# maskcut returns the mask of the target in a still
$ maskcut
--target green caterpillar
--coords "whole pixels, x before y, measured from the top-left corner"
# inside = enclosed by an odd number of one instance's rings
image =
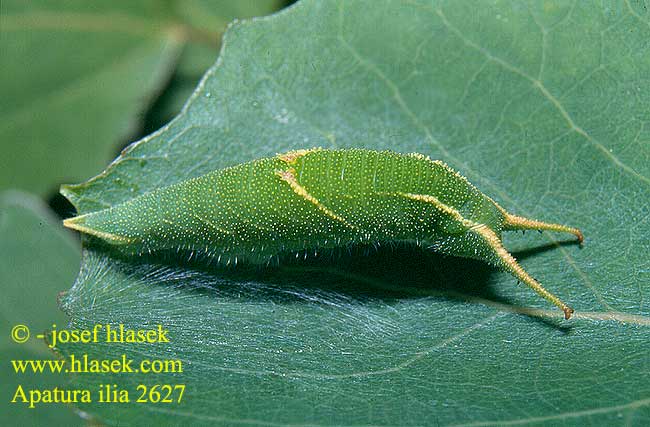
[[[501,231],[535,229],[573,233],[581,243],[583,238],[579,229],[528,219],[510,214],[441,161],[433,161],[424,155],[353,149],[330,150],[317,148],[308,150],[298,150],[241,164],[162,188],[107,209],[64,220],[66,226],[97,237],[133,253],[182,250],[196,251],[220,262],[243,260],[252,263],[263,263],[282,253],[321,248],[333,248],[355,243],[397,241],[420,243],[437,252],[482,260],[506,270],[564,311],[567,320],[574,311],[524,271],[502,244]]]

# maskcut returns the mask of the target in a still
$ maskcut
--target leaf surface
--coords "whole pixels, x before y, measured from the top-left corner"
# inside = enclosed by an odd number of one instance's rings
[[[533,233],[507,236],[506,244],[531,274],[577,309],[574,321],[562,322],[560,313],[509,276],[477,262],[439,256],[409,248],[356,249],[261,270],[241,268],[216,272],[184,265],[165,265],[122,259],[87,242],[81,274],[63,304],[78,328],[100,323],[121,323],[130,328],[167,327],[172,343],[142,346],[107,344],[62,347],[63,353],[90,352],[98,357],[171,358],[183,361],[183,374],[117,375],[114,382],[133,393],[137,384],[180,383],[188,385],[183,404],[122,404],[120,412],[100,403],[81,406],[106,423],[202,423],[270,425],[556,425],[643,425],[650,417],[650,309],[649,219],[650,211],[650,84],[650,21],[647,10],[635,3],[548,3],[398,2],[303,1],[272,17],[239,23],[228,30],[218,62],[207,74],[183,112],[166,127],[127,149],[101,176],[63,191],[82,214],[116,205],[148,191],[221,168],[290,149],[314,147],[360,147],[422,153],[445,161],[513,213],[581,227],[586,237],[584,249],[558,242],[563,236]],[[103,378],[83,375],[75,385],[96,388]]]

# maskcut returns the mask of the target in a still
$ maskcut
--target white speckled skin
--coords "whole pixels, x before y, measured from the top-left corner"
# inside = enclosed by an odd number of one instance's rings
[[[75,218],[73,227],[134,252],[174,251],[178,249],[194,251],[225,262],[235,258],[259,264],[280,253],[307,249],[330,248],[360,242],[409,241],[449,254],[482,259],[498,265],[493,251],[473,229],[482,223],[500,236],[503,223],[503,214],[493,201],[481,193],[463,177],[438,161],[433,161],[421,155],[357,149],[337,150],[314,149],[297,151],[234,166],[149,193],[112,208]]]

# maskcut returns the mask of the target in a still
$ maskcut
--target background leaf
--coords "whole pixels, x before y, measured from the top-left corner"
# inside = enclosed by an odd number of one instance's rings
[[[0,170],[0,188],[19,188],[45,195],[63,182],[82,179],[101,170],[117,152],[122,141],[136,133],[142,121],[141,115],[150,102],[171,78],[174,85],[191,80],[192,87],[216,57],[221,32],[232,18],[268,14],[279,2],[270,0],[233,2],[215,0],[167,1],[129,1],[93,2],[71,0],[62,2],[6,0],[1,3],[0,47],[3,65],[0,69],[0,118],[0,139],[5,159]],[[188,91],[165,91],[164,103],[173,100],[174,115],[188,96]],[[151,118],[158,123],[170,118],[168,110],[166,116]],[[201,62],[195,59],[192,51],[200,52]],[[174,71],[178,66],[183,72],[177,76]],[[57,147],[49,151],[43,147]]]
[[[9,403],[13,398],[19,384],[25,389],[45,389],[66,386],[67,376],[52,374],[16,374],[11,367],[10,360],[54,359],[55,355],[42,340],[34,338],[56,324],[64,328],[69,320],[57,305],[58,294],[68,288],[79,268],[80,248],[69,231],[65,231],[58,220],[37,197],[20,192],[6,191],[0,194],[0,282],[2,286],[0,329],[3,339],[0,354],[2,359],[1,384],[4,419],[14,425],[29,426],[56,425],[84,425],[83,420],[73,413],[71,405],[44,405],[36,409],[27,409],[21,404]],[[32,337],[27,343],[17,344],[9,339],[12,327],[19,324],[28,326]]]
[[[579,226],[587,236],[584,249],[556,243],[554,235],[510,235],[506,240],[528,271],[577,309],[575,321],[562,322],[560,313],[509,276],[480,264],[399,247],[322,256],[302,262],[284,262],[278,269],[206,271],[183,263],[163,265],[119,258],[87,243],[81,275],[63,303],[78,328],[100,323],[121,323],[136,329],[162,324],[170,330],[172,345],[106,345],[61,347],[64,354],[90,350],[96,357],[177,358],[184,362],[183,374],[119,375],[113,381],[133,393],[137,384],[182,383],[188,385],[184,403],[169,406],[134,404],[81,406],[108,424],[176,423],[365,425],[644,424],[650,419],[649,299],[650,118],[650,18],[642,3],[611,3],[429,2],[304,1],[276,16],[237,24],[227,32],[219,61],[206,75],[181,115],[166,127],[128,148],[109,169],[89,182],[63,190],[81,213],[109,207],[138,195],[222,167],[295,148],[311,146],[389,148],[400,152],[417,151],[446,161],[514,213]],[[96,388],[103,378],[80,375],[73,386]]]

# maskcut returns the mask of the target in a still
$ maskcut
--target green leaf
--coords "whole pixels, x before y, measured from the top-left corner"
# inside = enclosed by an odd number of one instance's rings
[[[506,243],[526,269],[576,309],[576,318],[567,323],[546,302],[511,278],[478,262],[438,256],[411,248],[345,249],[338,255],[284,263],[278,268],[213,270],[127,259],[87,242],[81,275],[63,303],[78,328],[89,328],[98,323],[124,324],[127,328],[150,328],[160,324],[169,329],[170,344],[101,344],[60,347],[64,354],[87,352],[97,358],[180,359],[184,373],[115,375],[112,380],[135,397],[137,384],[187,384],[183,403],[161,404],[81,405],[83,409],[108,424],[179,423],[286,425],[519,425],[645,425],[650,417],[650,370],[648,365],[650,268],[648,238],[650,231],[650,84],[650,16],[636,3],[497,2],[371,2],[329,1],[304,1],[275,16],[237,24],[227,32],[219,61],[205,76],[187,107],[171,124],[127,149],[106,172],[83,184],[63,189],[81,215],[115,205],[152,190],[223,167],[293,149],[317,146],[387,148],[402,152],[415,151],[445,160],[512,213],[579,226],[586,235],[585,248],[557,243],[555,234],[508,235]],[[105,377],[83,375],[72,386],[96,389]]]
[[[68,382],[65,376],[45,372],[41,374],[15,373],[10,360],[56,359],[55,355],[37,335],[51,328],[53,324],[64,328],[69,320],[57,305],[57,295],[68,287],[78,270],[80,257],[78,244],[36,197],[21,192],[5,191],[0,194],[0,281],[2,287],[0,331],[3,339],[0,349],[2,356],[2,372],[3,420],[12,425],[30,426],[49,425],[84,425],[83,421],[67,405],[44,405],[36,409],[30,409],[23,402],[10,403],[20,384],[26,390],[34,389],[41,390],[64,386]],[[10,332],[15,325],[25,325],[30,329],[31,339],[22,345],[9,340]]]
[[[0,188],[21,188],[43,195],[63,182],[82,179],[101,170],[117,151],[121,140],[134,132],[142,119],[138,116],[167,82],[177,65],[195,81],[215,59],[217,53],[219,37],[228,22],[237,16],[247,17],[271,12],[277,1],[243,2],[237,8],[224,1],[122,1],[100,2],[72,1],[61,2],[6,0],[1,5],[0,46],[4,63],[0,70],[0,97],[4,100],[0,106],[0,138],[6,163],[0,170]],[[202,52],[202,61],[189,60],[185,50],[198,50]],[[187,95],[182,91],[171,97],[175,99]],[[185,98],[172,104],[177,109]],[[49,151],[43,147],[57,147]]]
[[[214,63],[221,43],[214,44],[196,43],[189,42],[185,47],[178,61],[177,67],[164,92],[155,102],[145,118],[144,123],[143,135],[154,131],[166,124],[176,116],[192,93],[203,74]],[[280,8],[282,2],[278,0],[239,0],[235,2],[227,0],[186,0],[174,3],[176,15],[202,31],[217,31],[222,34],[228,24],[235,19],[266,15]]]

